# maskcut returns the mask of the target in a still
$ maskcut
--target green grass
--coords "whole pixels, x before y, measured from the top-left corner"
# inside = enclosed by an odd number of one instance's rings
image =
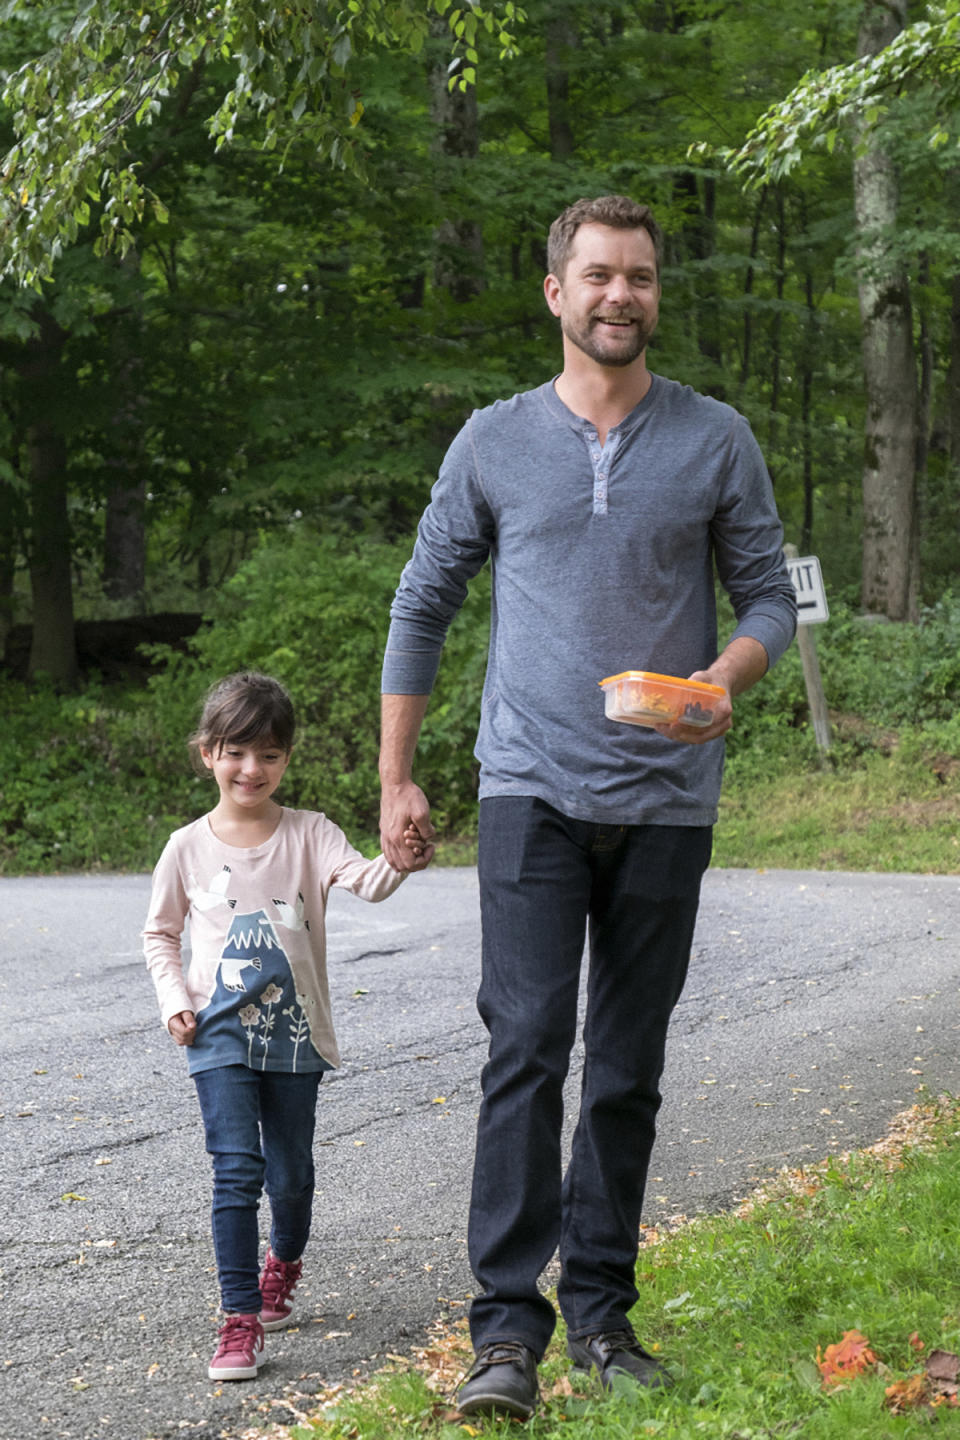
[[[397,1364],[288,1432],[292,1440],[392,1440],[417,1435],[446,1440],[511,1433],[534,1440],[620,1440],[651,1435],[663,1440],[768,1440],[795,1435],[810,1440],[903,1440],[930,1434],[960,1437],[960,1409],[925,1406],[898,1415],[885,1408],[886,1388],[922,1371],[931,1350],[960,1351],[960,1247],[957,1243],[960,1185],[960,1103],[942,1098],[937,1106],[916,1107],[923,1124],[896,1154],[867,1153],[828,1162],[812,1172],[781,1177],[778,1189],[745,1214],[699,1219],[641,1252],[638,1268],[641,1299],[632,1318],[645,1343],[657,1345],[674,1370],[676,1386],[657,1395],[627,1388],[609,1396],[593,1381],[570,1375],[560,1331],[540,1368],[545,1403],[532,1422],[466,1421],[450,1409],[449,1394],[470,1352],[461,1326],[421,1354],[422,1366]],[[880,1362],[875,1371],[828,1390],[823,1387],[816,1357],[850,1330],[863,1332]],[[441,1372],[439,1390],[423,1371]]]
[[[713,865],[724,867],[813,869],[951,874],[960,870],[960,791],[955,762],[931,746],[908,754],[871,752],[852,758],[847,756],[824,770],[778,766],[774,775],[765,777],[731,766],[722,797],[713,853]]]

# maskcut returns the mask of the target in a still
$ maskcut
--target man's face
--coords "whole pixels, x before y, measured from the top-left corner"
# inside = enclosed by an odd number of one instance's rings
[[[647,229],[617,229],[593,222],[579,226],[562,280],[548,274],[544,286],[548,307],[560,320],[564,339],[602,366],[628,366],[643,353],[657,326],[660,291],[654,243]]]

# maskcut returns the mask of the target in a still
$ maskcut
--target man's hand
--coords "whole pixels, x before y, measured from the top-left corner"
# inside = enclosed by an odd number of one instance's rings
[[[384,784],[382,790],[380,831],[383,854],[393,868],[401,872],[424,870],[435,854],[434,838],[436,833],[430,818],[429,804],[423,792],[411,781],[393,785]]]
[[[709,726],[694,726],[684,723],[682,719],[668,725],[658,725],[654,727],[661,735],[676,741],[695,745],[705,743],[725,734],[733,725],[733,710],[729,692],[722,697],[717,697],[713,707],[713,716]],[[719,681],[707,679],[707,672],[696,672],[687,678],[716,685]]]
[[[168,1022],[168,1030],[172,1037],[179,1046],[189,1047],[193,1045],[197,1029],[195,1015],[190,1011],[185,1011],[172,1016]]]
[[[723,687],[727,694],[715,704],[711,723],[705,727],[694,727],[678,721],[671,725],[655,726],[658,733],[682,743],[702,744],[717,738],[731,729],[733,721],[732,698],[750,688],[765,674],[768,667],[768,655],[763,645],[748,637],[740,637],[732,641],[708,669],[692,673],[688,679]]]

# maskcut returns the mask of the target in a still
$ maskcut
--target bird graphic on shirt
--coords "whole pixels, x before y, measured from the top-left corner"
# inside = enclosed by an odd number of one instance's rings
[[[272,902],[279,913],[280,923],[289,930],[296,931],[309,928],[309,921],[304,919],[304,897],[299,891],[295,905],[291,905],[283,899],[274,898]]]
[[[227,897],[226,892],[230,883],[231,871],[229,866],[224,865],[221,870],[209,883],[207,888],[202,887],[192,872],[188,875],[190,883],[187,892],[189,901],[198,911],[205,912],[213,909],[220,904],[227,904],[232,910],[238,902]]]
[[[220,957],[221,978],[225,989],[232,992],[244,992],[248,989],[242,977],[243,970],[249,966],[258,972],[262,971],[264,958],[273,950],[283,957],[284,951],[269,919],[262,908],[251,912],[234,915]]]

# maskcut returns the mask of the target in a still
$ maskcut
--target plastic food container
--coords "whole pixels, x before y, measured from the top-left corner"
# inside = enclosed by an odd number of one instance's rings
[[[606,678],[599,682],[605,693],[605,715],[611,720],[649,727],[681,721],[690,726],[704,728],[711,724],[716,701],[727,694],[723,687],[661,674],[630,670]]]

